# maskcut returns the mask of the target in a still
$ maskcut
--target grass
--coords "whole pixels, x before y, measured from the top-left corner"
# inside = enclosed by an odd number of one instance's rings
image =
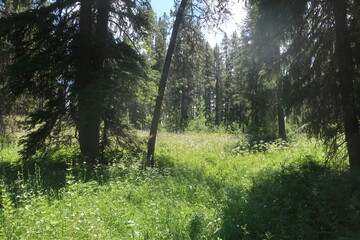
[[[281,142],[247,144],[242,138],[224,134],[178,134],[162,133],[159,137],[156,155],[158,160],[156,169],[145,168],[141,159],[114,157],[112,165],[89,168],[77,162],[72,151],[65,151],[33,162],[22,164],[18,163],[14,146],[4,147],[0,154],[1,193],[0,200],[0,239],[262,239],[360,239],[360,196],[351,188],[356,183],[360,183],[359,175],[345,170],[339,170],[325,164],[324,156],[320,145],[305,139],[300,139],[289,144]]]

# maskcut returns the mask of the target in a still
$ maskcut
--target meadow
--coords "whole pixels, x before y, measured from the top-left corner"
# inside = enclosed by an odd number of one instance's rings
[[[176,134],[164,132],[160,134],[156,153],[157,163],[155,168],[146,168],[143,159],[125,155],[119,156],[113,155],[108,166],[99,165],[91,168],[79,163],[76,158],[77,149],[68,149],[27,162],[19,162],[18,148],[16,143],[1,144],[0,157],[0,239],[262,239],[360,239],[360,195],[353,187],[360,184],[359,174],[348,171],[346,167],[340,167],[327,161],[321,144],[314,141],[299,137],[290,142],[274,141],[269,143],[261,142],[249,144],[245,137],[227,134],[213,133],[198,133]]]

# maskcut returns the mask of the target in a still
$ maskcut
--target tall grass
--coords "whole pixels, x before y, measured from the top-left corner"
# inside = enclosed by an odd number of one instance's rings
[[[301,139],[291,143],[278,142],[268,143],[263,142],[247,144],[246,139],[225,134],[176,134],[162,133],[159,137],[159,142],[156,154],[157,166],[153,169],[146,168],[141,159],[123,156],[112,156],[113,165],[90,167],[78,162],[73,151],[65,151],[52,156],[46,156],[44,160],[35,159],[33,163],[20,164],[11,153],[14,146],[9,146],[5,151],[0,153],[1,194],[0,199],[0,239],[359,239],[359,196],[351,189],[351,183],[357,182],[358,176],[345,170],[337,170],[325,165],[321,147],[308,140]]]

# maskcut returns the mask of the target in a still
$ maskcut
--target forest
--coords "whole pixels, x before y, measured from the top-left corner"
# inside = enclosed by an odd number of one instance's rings
[[[157,17],[150,0],[0,0],[0,239],[144,239],[288,240],[360,240],[360,0],[161,0],[173,3],[172,10]],[[246,15],[236,31],[230,34],[220,27],[230,19],[236,2],[243,2]],[[205,31],[221,31],[215,44],[210,43]]]

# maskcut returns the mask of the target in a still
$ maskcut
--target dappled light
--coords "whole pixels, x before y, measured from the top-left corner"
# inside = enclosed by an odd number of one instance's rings
[[[198,240],[202,239],[231,240],[360,240],[360,1],[350,0],[105,0],[0,0],[0,239],[79,239]]]

